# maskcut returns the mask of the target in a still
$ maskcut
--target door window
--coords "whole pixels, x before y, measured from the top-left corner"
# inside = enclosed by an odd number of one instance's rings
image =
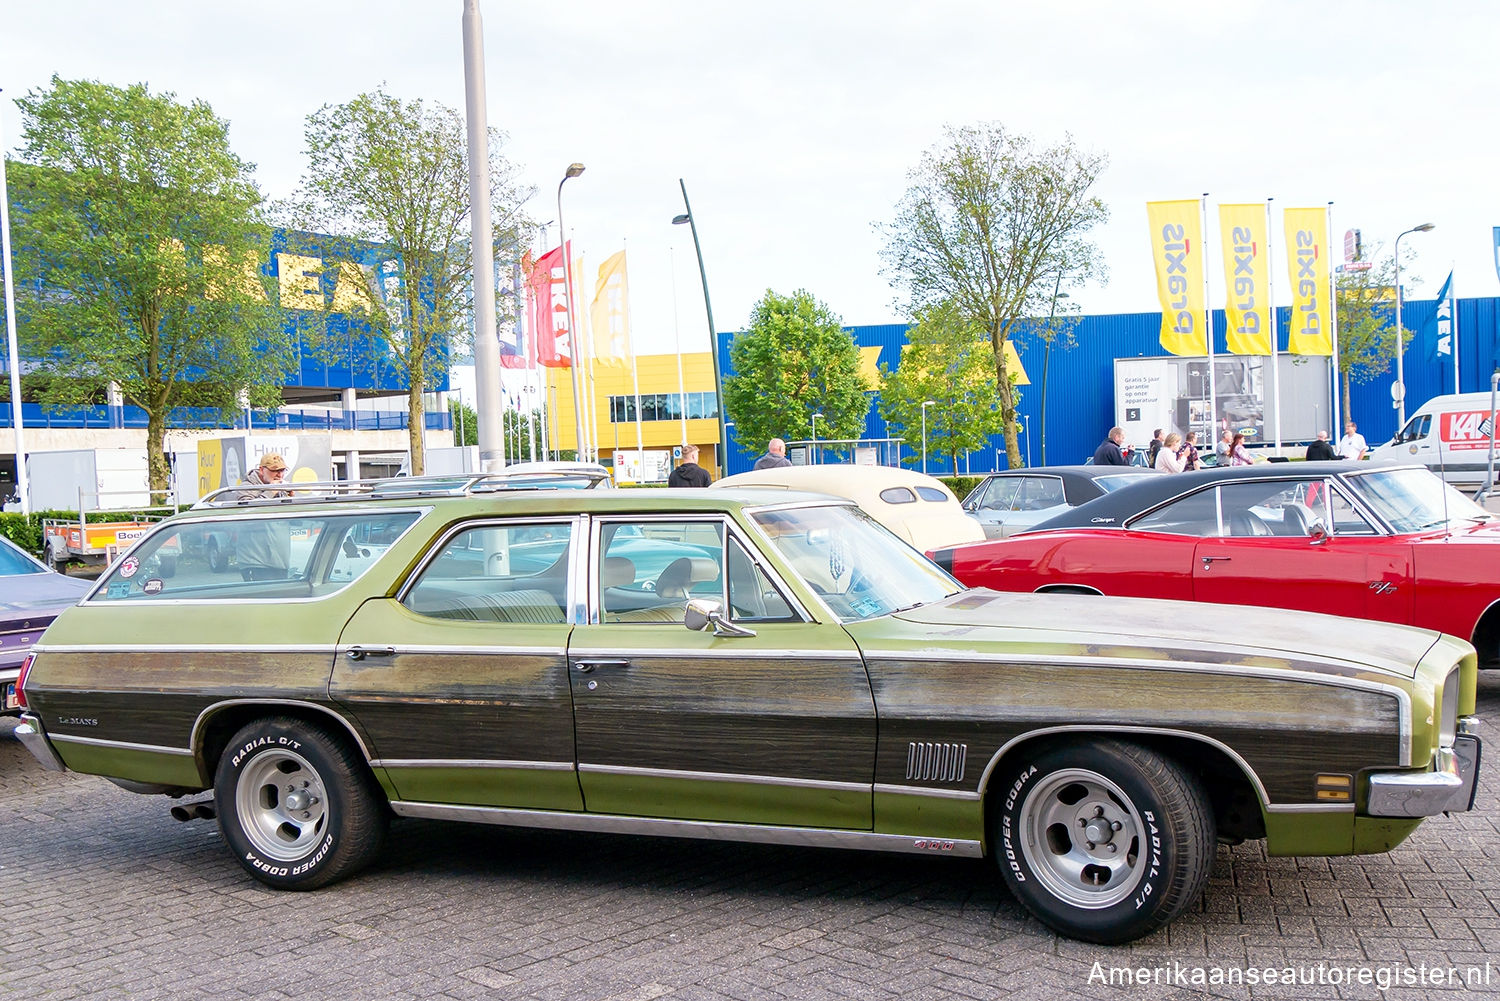
[[[643,521],[635,522],[606,522],[601,525],[597,574],[602,622],[683,622],[688,597],[708,597],[724,605],[724,528],[720,521]]]
[[[476,621],[542,624],[565,622],[568,556],[571,547],[572,525],[568,522],[488,524],[466,528],[450,537],[403,598],[401,603],[417,614],[437,618]]]
[[[980,510],[1013,510],[1013,502],[1021,484],[1023,478],[1017,477],[996,477],[991,480],[979,505]]]

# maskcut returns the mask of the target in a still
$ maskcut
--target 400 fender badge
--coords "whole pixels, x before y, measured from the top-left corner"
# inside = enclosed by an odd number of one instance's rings
[[[928,851],[939,852],[949,852],[954,850],[955,846],[955,842],[951,840],[933,839],[919,839],[913,842],[915,848]]]

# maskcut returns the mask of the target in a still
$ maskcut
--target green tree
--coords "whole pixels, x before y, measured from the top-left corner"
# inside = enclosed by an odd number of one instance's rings
[[[415,473],[425,468],[422,451],[423,391],[435,386],[450,358],[463,353],[472,336],[472,267],[469,223],[470,201],[466,127],[462,115],[444,105],[402,101],[378,89],[340,105],[326,105],[306,119],[305,138],[308,166],[299,200],[288,208],[303,226],[388,246],[402,270],[395,280],[366,271],[350,277],[362,283],[362,300],[385,307],[366,309],[374,334],[408,377],[409,448]],[[515,184],[516,169],[503,157],[504,133],[490,130],[489,154],[494,242],[502,273],[508,273],[525,224],[519,208],[529,195]],[[497,296],[497,312],[509,306],[505,296]]]
[[[922,404],[930,399],[926,421],[928,451],[948,454],[952,468],[956,471],[958,454],[987,447],[988,437],[1002,430],[998,392],[994,379],[995,366],[988,331],[964,318],[956,305],[946,302],[921,309],[909,330],[898,368],[894,372],[882,363],[880,393],[877,404],[881,417],[889,424],[901,426],[910,455],[903,460],[914,465],[921,463]]]
[[[1394,307],[1395,255],[1382,256],[1383,244],[1375,243],[1366,248],[1366,257],[1373,265],[1367,270],[1345,270],[1337,276],[1337,316],[1338,364],[1343,405],[1342,412],[1348,417],[1351,413],[1351,383],[1368,383],[1389,371],[1394,363],[1397,333],[1393,318]],[[1416,254],[1408,247],[1402,263],[1402,274],[1410,281],[1418,280],[1410,270]],[[1403,330],[1403,351],[1413,336],[1413,331]]]
[[[851,335],[843,329],[841,319],[804,289],[784,297],[769,289],[753,308],[748,328],[731,341],[730,356],[735,375],[724,379],[725,414],[735,423],[738,440],[760,451],[771,438],[810,438],[812,415],[819,414],[819,439],[855,439],[862,434],[869,409],[868,389],[861,371],[860,353]]]
[[[530,415],[512,407],[502,411],[502,432],[505,438],[507,455],[514,461],[528,460],[533,458],[530,441],[533,427],[540,427],[540,414],[534,411]],[[448,403],[456,445],[467,446],[478,444],[478,419],[475,409],[455,399],[450,399]]]
[[[1086,232],[1109,217],[1104,201],[1089,193],[1107,162],[1106,156],[1081,149],[1070,137],[1050,148],[1036,149],[1030,139],[991,124],[947,130],[946,143],[927,152],[909,176],[910,184],[892,223],[880,227],[887,242],[882,254],[894,283],[905,291],[913,316],[923,307],[951,301],[967,321],[985,330],[991,344],[1007,454],[1013,467],[1021,463],[1016,420],[1017,396],[1003,347],[1022,318],[1047,314],[1057,288],[1071,288],[1103,273],[1096,247],[1085,239]]]
[[[152,94],[142,83],[125,88],[53,77],[50,87],[17,101],[24,118],[19,163],[13,166],[20,325],[29,355],[47,378],[46,400],[56,403],[90,402],[115,383],[126,401],[146,411],[148,468],[152,490],[166,490],[169,474],[164,448],[169,412],[178,405],[231,409],[278,406],[292,348],[261,271],[269,243],[260,193],[251,178],[252,167],[230,150],[227,124],[200,100],[184,106],[171,94]]]

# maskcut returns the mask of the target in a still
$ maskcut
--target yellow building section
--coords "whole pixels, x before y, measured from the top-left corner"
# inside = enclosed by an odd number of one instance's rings
[[[637,356],[635,373],[643,401],[643,420],[612,420],[611,399],[627,398],[633,412],[636,385],[630,365],[595,364],[583,393],[591,402],[597,429],[596,441],[601,463],[611,466],[615,450],[668,450],[689,442],[701,448],[699,463],[716,476],[722,475],[717,450],[719,423],[713,408],[715,387],[711,356],[708,352],[682,354],[680,384],[677,354]],[[576,428],[572,369],[550,367],[547,372],[549,425],[552,447],[576,451]],[[688,394],[688,419],[679,418],[681,393]],[[663,419],[664,410],[669,410],[674,416]],[[695,412],[709,416],[691,417]]]
[[[1008,339],[1004,345],[1004,349],[1008,372],[1016,376],[1015,384],[1019,386],[1030,385],[1030,381],[1013,342]],[[867,375],[870,367],[873,363],[866,357],[866,352],[874,351],[878,352],[878,348],[862,348],[861,353],[863,368]],[[879,388],[878,371],[872,383],[872,388]],[[902,345],[903,355],[910,345]]]

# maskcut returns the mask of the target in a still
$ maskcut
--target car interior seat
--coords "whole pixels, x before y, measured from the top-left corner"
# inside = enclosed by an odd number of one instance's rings
[[[687,599],[694,583],[712,580],[718,576],[717,563],[712,559],[683,557],[675,560],[665,568],[658,577],[655,588],[657,596],[664,601],[668,600],[679,601]]]
[[[1311,534],[1311,527],[1316,518],[1303,504],[1291,503],[1283,506],[1283,519],[1285,526],[1285,534],[1293,536],[1306,536]]]
[[[1232,513],[1229,520],[1230,530],[1230,536],[1235,537],[1245,537],[1268,536],[1273,534],[1267,524],[1251,511],[1240,511]]]

